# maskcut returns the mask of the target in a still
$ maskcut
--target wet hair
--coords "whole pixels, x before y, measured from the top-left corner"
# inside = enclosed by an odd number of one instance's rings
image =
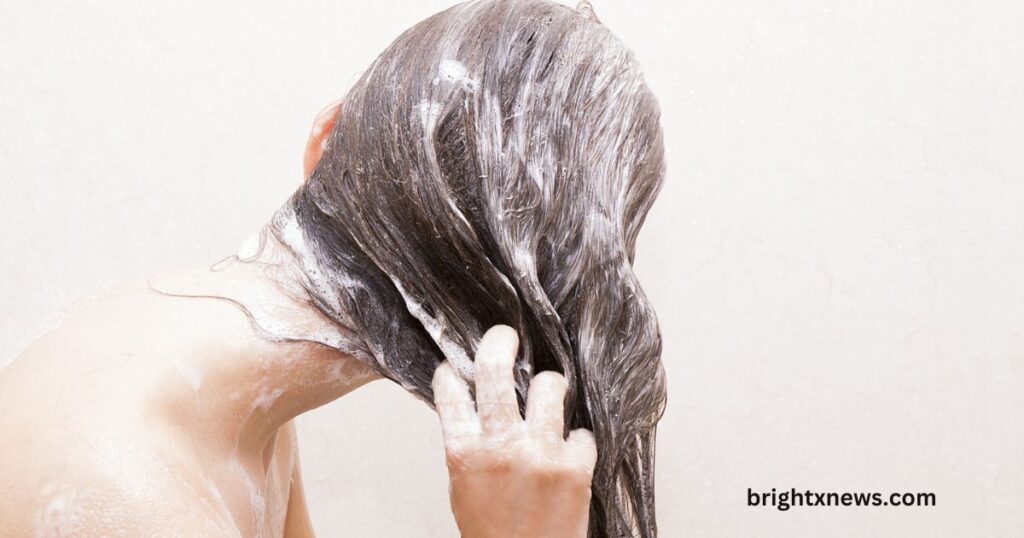
[[[654,477],[655,426],[664,410],[666,392],[657,319],[632,270],[635,240],[664,175],[663,145],[656,100],[644,82],[633,55],[584,5],[576,10],[548,1],[499,0],[463,3],[433,16],[405,31],[376,60],[347,94],[316,170],[273,219],[268,231],[294,253],[308,301],[342,330],[329,345],[352,354],[428,403],[432,403],[431,380],[437,365],[446,359],[471,384],[473,351],[482,334],[494,324],[512,325],[521,337],[515,377],[521,404],[531,375],[548,369],[564,374],[570,384],[565,416],[568,429],[584,427],[594,431],[599,457],[592,485],[590,537],[655,536]]]

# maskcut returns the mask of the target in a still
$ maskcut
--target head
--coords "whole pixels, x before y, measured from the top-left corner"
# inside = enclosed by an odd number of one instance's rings
[[[344,98],[321,117],[307,152],[308,180],[278,213],[268,229],[295,254],[308,300],[340,329],[333,345],[356,356],[425,401],[432,404],[431,379],[437,364],[446,359],[472,384],[472,357],[481,335],[494,324],[510,324],[520,333],[521,347],[517,363],[518,391],[525,396],[531,374],[550,369],[565,374],[570,386],[566,410],[566,428],[592,428],[598,444],[599,460],[593,483],[592,537],[654,536],[653,466],[655,425],[665,406],[665,379],[660,361],[661,341],[656,318],[631,268],[637,234],[664,177],[663,149],[657,102],[643,81],[634,57],[591,13],[540,0],[498,0],[462,4],[424,20],[401,35],[377,59]]]

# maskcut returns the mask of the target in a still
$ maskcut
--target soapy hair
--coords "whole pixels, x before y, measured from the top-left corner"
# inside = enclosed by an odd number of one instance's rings
[[[522,339],[515,372],[521,404],[532,374],[549,369],[564,374],[569,383],[565,418],[567,429],[586,427],[595,433],[599,456],[592,485],[590,537],[655,536],[654,491],[655,426],[666,404],[665,376],[660,362],[661,340],[656,318],[632,270],[636,236],[661,184],[664,168],[659,109],[632,55],[585,5],[575,10],[547,1],[501,0],[463,3],[424,20],[395,39],[348,92],[316,170],[273,219],[268,233],[293,252],[307,299],[340,330],[325,343],[355,356],[428,403],[432,403],[431,380],[437,365],[446,359],[472,385],[472,357],[481,335],[494,324],[511,324]]]

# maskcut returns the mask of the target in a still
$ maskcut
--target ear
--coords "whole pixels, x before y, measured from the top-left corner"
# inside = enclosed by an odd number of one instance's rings
[[[305,148],[303,166],[304,178],[309,178],[322,156],[327,138],[333,128],[341,109],[342,102],[340,98],[326,107],[318,114],[315,120]]]

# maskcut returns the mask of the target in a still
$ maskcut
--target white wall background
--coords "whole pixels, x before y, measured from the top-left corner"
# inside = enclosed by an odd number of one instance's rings
[[[662,318],[671,399],[659,436],[658,507],[662,536],[1024,537],[1024,282],[1024,10],[1019,2],[685,0],[680,2],[600,1],[596,13],[635,50],[663,107],[671,175],[640,239],[637,269]],[[314,113],[348,87],[381,49],[404,28],[447,5],[448,1],[168,2],[99,1],[0,2],[0,365],[24,347],[69,301],[105,283],[146,272],[208,263],[231,251],[275,209],[300,181],[301,150]],[[447,501],[439,432],[431,412],[395,386],[380,382],[300,420],[305,471],[313,517],[321,536],[456,536]],[[936,508],[802,508],[785,512],[745,506],[747,487],[836,491],[932,491],[938,496]]]

